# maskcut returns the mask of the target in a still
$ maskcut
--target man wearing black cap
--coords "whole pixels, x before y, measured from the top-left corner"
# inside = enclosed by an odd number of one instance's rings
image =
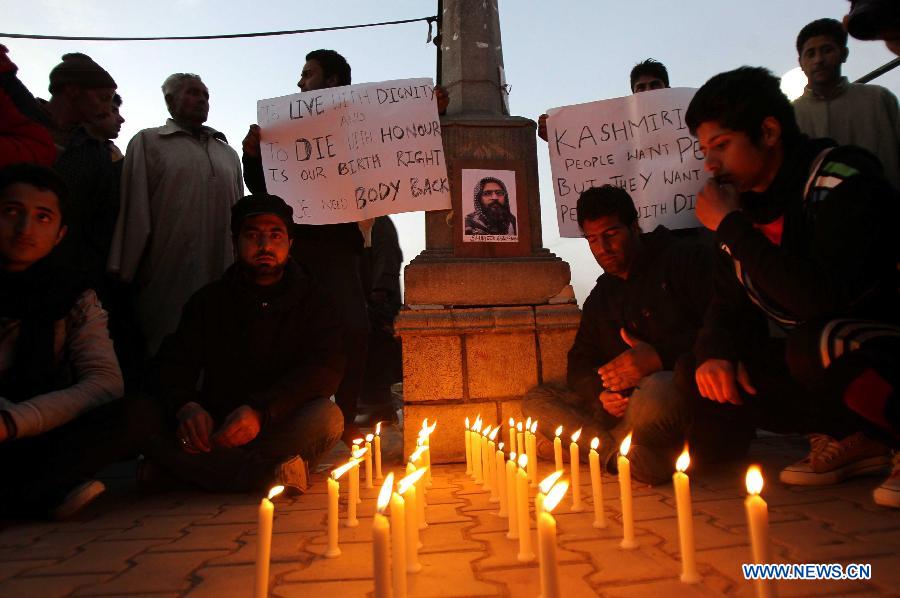
[[[277,483],[302,491],[306,487],[307,463],[313,463],[341,437],[343,418],[337,406],[330,400],[343,374],[342,327],[330,298],[289,255],[292,242],[292,209],[278,196],[260,194],[243,197],[232,209],[232,231],[236,261],[219,280],[200,289],[186,304],[177,330],[164,341],[156,361],[158,391],[175,418],[152,442],[146,454],[149,460],[179,480],[212,491],[256,491]]]

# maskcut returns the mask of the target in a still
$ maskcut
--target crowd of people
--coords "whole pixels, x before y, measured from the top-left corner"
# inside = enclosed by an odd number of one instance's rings
[[[16,67],[0,45],[0,457],[5,474],[0,490],[0,516],[68,517],[105,490],[95,474],[110,463],[139,456],[136,481],[147,490],[189,485],[211,491],[256,491],[276,483],[300,493],[306,488],[310,467],[337,442],[358,438],[357,409],[364,403],[375,416],[385,413],[400,357],[391,324],[401,305],[399,243],[391,219],[332,225],[296,225],[290,205],[267,191],[260,153],[260,129],[251,124],[239,156],[222,133],[207,125],[210,93],[198,74],[174,73],[161,84],[169,117],[163,125],[137,132],[123,152],[114,144],[124,121],[114,76],[84,53],[66,54],[49,75],[49,100],[36,99],[16,77]],[[806,94],[792,106],[766,69],[745,67],[715,76],[698,90],[685,116],[712,177],[698,194],[696,212],[702,231],[640,231],[635,203],[624,189],[607,185],[586,190],[577,201],[578,223],[603,273],[583,307],[583,318],[569,356],[567,384],[534,388],[523,399],[523,409],[550,429],[560,424],[601,438],[606,466],[614,470],[613,452],[624,432],[634,430],[633,476],[651,484],[669,478],[674,455],[687,441],[700,462],[742,457],[757,429],[811,434],[811,454],[782,473],[785,484],[822,484],[889,468],[898,437],[897,381],[900,357],[897,296],[896,182],[900,177],[897,99],[881,87],[850,84],[839,73],[848,53],[842,24],[825,18],[804,27],[797,39],[798,60],[809,78]],[[308,53],[297,85],[303,92],[351,84],[351,65],[332,49]],[[630,73],[633,93],[670,87],[664,65],[647,59]],[[893,474],[874,495],[878,503],[900,508],[900,466],[893,456]],[[439,113],[448,107],[447,91],[435,90]],[[506,195],[487,184],[484,192],[498,204]],[[546,139],[546,116],[541,116],[537,134]]]

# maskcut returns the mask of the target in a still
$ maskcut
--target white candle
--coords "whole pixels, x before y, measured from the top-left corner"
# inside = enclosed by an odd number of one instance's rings
[[[479,416],[473,428],[472,448],[473,470],[473,479],[476,484],[482,484],[482,468],[481,445],[481,433],[482,423]]]
[[[537,522],[537,519],[544,509],[544,501],[547,495],[557,482],[564,472],[561,469],[544,478],[538,485],[538,492],[536,493],[534,502],[535,508],[535,517]],[[541,558],[541,552],[539,549],[537,552],[539,562]]]
[[[617,461],[620,487],[620,495],[622,510],[623,539],[619,546],[626,549],[632,549],[638,547],[634,537],[634,531],[632,501],[632,494],[630,468],[630,464],[627,458],[627,454],[631,444],[632,434],[629,433],[620,446],[620,454]]]
[[[537,516],[538,538],[540,561],[540,576],[541,598],[560,598],[557,552],[556,522],[552,515],[552,512],[564,495],[568,486],[568,482],[562,482],[554,485],[544,500],[542,512]]]
[[[372,434],[368,434],[365,438],[365,453],[364,458],[366,482],[366,488],[369,489],[374,488],[373,477],[372,443],[374,437]]]
[[[673,484],[676,498],[682,567],[681,581],[685,583],[698,583],[701,579],[696,567],[692,510],[689,479],[685,472],[690,462],[688,451],[686,447],[676,463],[676,471],[673,476]]]
[[[527,448],[525,444],[524,435],[524,428],[522,422],[518,422],[516,427],[517,431],[517,446],[519,455],[527,454]]]
[[[396,492],[391,496],[390,508],[392,575],[394,597],[403,598],[407,595],[407,560],[405,500]]]
[[[355,466],[355,462],[351,459],[348,463],[332,471],[327,480],[328,498],[328,545],[325,554],[326,558],[334,558],[341,555],[341,551],[338,544],[339,495],[339,478],[350,469]]]
[[[480,449],[482,465],[482,474],[483,488],[485,491],[490,490],[491,485],[490,474],[490,461],[489,457],[494,453],[489,453],[488,436],[492,430],[492,426],[488,426],[482,433],[480,439],[481,447]]]
[[[516,436],[515,421],[511,416],[508,421],[509,426],[508,433],[508,450],[511,452],[516,452]]]
[[[383,480],[382,465],[382,456],[380,432],[381,426],[381,421],[376,424],[374,443],[375,475],[377,481]]]
[[[770,547],[768,523],[768,511],[767,504],[760,495],[764,483],[760,468],[754,465],[747,469],[746,482],[748,495],[744,502],[747,518],[752,550],[753,561],[757,564],[765,564],[770,562]],[[757,596],[761,598],[775,596],[774,584],[772,580],[756,579]]]
[[[373,521],[373,560],[374,594],[375,598],[392,598],[390,562],[391,541],[390,534],[390,524],[384,512],[390,502],[393,486],[393,473],[389,473],[386,478],[378,497],[377,508]]]
[[[427,528],[426,515],[427,498],[424,480],[425,480],[425,475],[419,477],[416,483],[417,487],[417,514],[419,530]],[[424,449],[420,447],[410,456],[410,463],[417,469],[425,469],[420,459]],[[406,473],[410,473],[408,468]]]
[[[563,431],[563,426],[559,425],[555,431],[554,450],[555,470],[563,470],[563,458],[561,438],[560,437]]]
[[[584,506],[582,501],[580,483],[580,462],[578,441],[581,435],[582,429],[578,429],[571,437],[570,450],[571,482],[572,498],[572,505],[570,510],[573,512],[580,512],[584,510]]]
[[[427,417],[423,422],[423,426],[420,435],[422,440],[422,444],[426,449],[423,455],[425,474],[425,479],[424,483],[427,488],[431,488],[432,486],[430,451],[430,436],[434,431],[437,424],[436,422],[429,427]]]
[[[528,490],[529,486],[526,471],[528,456],[523,454],[519,456],[519,468],[516,474],[516,484],[519,539],[519,552],[517,557],[520,562],[529,562],[534,560],[535,556],[532,545],[532,539],[530,531],[530,525],[528,503]]]
[[[533,472],[534,456],[532,452],[531,433],[532,420],[530,416],[526,419],[524,427],[524,438],[525,444],[523,452],[528,456],[528,464],[526,469],[526,473],[531,487],[536,486],[536,481],[533,476]]]
[[[533,486],[537,484],[538,478],[538,461],[536,451],[536,442],[537,422],[536,420],[532,422],[528,436],[527,454],[529,459],[529,478]]]
[[[465,422],[465,426],[466,426],[464,439],[465,439],[466,470],[466,474],[471,476],[472,472],[472,454],[470,440],[471,435],[470,428],[470,422],[468,417],[466,417]]]
[[[359,500],[359,466],[361,462],[359,459],[352,459],[353,466],[349,469],[349,474],[347,512],[347,518],[345,522],[345,527],[356,527],[360,524],[357,518],[357,507]]]
[[[500,441],[495,454],[495,462],[494,464],[495,478],[498,491],[498,499],[499,507],[498,516],[503,517],[507,516],[507,487],[505,467],[504,451],[504,443]]]
[[[284,490],[284,486],[276,486],[271,489],[267,497],[262,499],[258,511],[258,520],[257,553],[254,597],[263,598],[268,595],[268,587],[274,507],[272,499]]]
[[[592,489],[592,496],[594,511],[594,516],[593,527],[603,529],[607,527],[603,502],[602,475],[597,449],[599,446],[599,438],[595,437],[591,443],[591,449],[589,455],[589,460]]]
[[[512,451],[506,464],[506,480],[508,496],[508,528],[507,539],[518,539],[518,513],[516,483],[517,466],[516,461],[517,454]]]
[[[407,573],[418,573],[422,568],[418,556],[420,545],[417,512],[417,492],[416,483],[425,471],[414,469],[398,483],[398,493],[405,499],[406,553],[405,563]]]

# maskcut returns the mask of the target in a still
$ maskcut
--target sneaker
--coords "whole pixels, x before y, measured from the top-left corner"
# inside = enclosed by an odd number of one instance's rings
[[[73,487],[58,505],[49,512],[50,517],[55,520],[63,520],[69,518],[95,500],[101,494],[106,490],[105,484],[97,480],[88,480]]]
[[[893,468],[890,475],[879,487],[874,490],[873,495],[874,502],[879,505],[896,508],[900,508],[900,451],[896,451],[893,456]]]
[[[282,462],[276,466],[275,476],[271,486],[283,485],[285,489],[285,493],[289,495],[297,495],[302,494],[309,488],[309,472],[307,463],[299,456],[294,456]]]
[[[823,434],[810,434],[811,449],[809,455],[802,460],[783,469],[780,474],[780,479],[784,484],[799,485],[823,485],[834,484],[848,478],[882,473],[890,463],[891,453],[886,446],[858,432],[840,441]]]

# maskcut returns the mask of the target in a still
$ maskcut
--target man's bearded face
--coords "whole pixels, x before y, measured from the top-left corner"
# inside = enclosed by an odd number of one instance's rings
[[[485,213],[492,217],[497,218],[501,217],[506,212],[507,194],[500,185],[492,182],[487,182],[481,193],[481,202],[484,209]]]

